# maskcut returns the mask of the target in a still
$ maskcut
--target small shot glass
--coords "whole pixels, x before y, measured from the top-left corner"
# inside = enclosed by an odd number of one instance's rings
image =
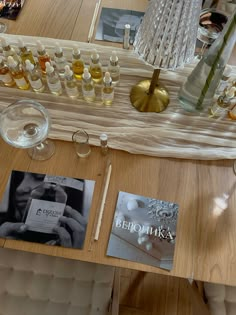
[[[83,158],[87,157],[91,153],[91,149],[89,143],[89,136],[85,130],[81,129],[78,129],[80,130],[75,131],[72,136],[72,140],[74,144],[76,153],[79,157]]]

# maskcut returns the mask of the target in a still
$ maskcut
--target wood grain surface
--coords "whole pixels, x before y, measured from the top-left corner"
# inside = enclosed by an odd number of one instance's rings
[[[98,208],[107,158],[101,155],[99,147],[92,147],[92,154],[86,159],[79,159],[75,153],[72,143],[60,141],[56,141],[56,153],[50,160],[42,162],[32,161],[27,155],[26,151],[12,148],[1,140],[0,145],[1,149],[0,156],[1,185],[0,194],[2,196],[8,177],[13,169],[90,179],[96,180],[95,191],[87,231],[84,249],[80,250],[68,249],[18,241],[8,240],[4,243],[6,247],[19,249],[76,259],[165,274],[208,281],[232,284],[236,283],[235,255],[236,251],[234,244],[236,219],[235,210],[236,195],[234,191],[229,201],[229,207],[218,220],[214,218],[212,213],[213,199],[230,190],[235,181],[235,176],[232,170],[232,161],[195,161],[149,157],[140,155],[133,155],[126,152],[110,149],[109,158],[112,164],[112,173],[105,207],[100,236],[98,242],[92,242],[92,237],[96,212]],[[120,190],[170,201],[177,202],[180,206],[177,228],[177,240],[173,270],[169,272],[145,265],[113,258],[106,256],[107,243],[112,223],[117,197]]]
[[[232,169],[233,160],[204,161],[153,157],[141,155],[130,154],[126,152],[110,149],[110,157],[112,164],[112,172],[104,214],[99,242],[91,242],[91,238],[104,175],[106,160],[100,153],[100,148],[93,146],[91,155],[86,159],[79,159],[76,155],[71,142],[56,141],[56,153],[50,160],[42,162],[30,160],[25,150],[16,149],[6,144],[0,139],[0,198],[2,197],[8,177],[12,169],[92,179],[96,180],[95,191],[87,231],[84,249],[80,250],[68,249],[11,240],[7,240],[4,246],[11,248],[105,264],[169,275],[227,284],[236,286],[236,249],[234,242],[236,235],[236,194],[234,189],[229,199],[229,206],[220,217],[214,217],[212,210],[214,198],[230,191],[235,182],[235,176]],[[117,196],[120,190],[170,201],[172,200],[180,205],[180,209],[177,228],[177,240],[173,270],[169,272],[145,265],[113,258],[106,256],[107,244],[114,212]],[[67,39],[86,40],[86,36],[93,13],[90,9],[95,7],[95,1],[81,1],[77,0],[65,1],[61,0],[55,1],[45,0],[39,1],[27,0],[23,9],[16,21],[7,21],[9,33],[37,36],[43,36]],[[115,1],[111,1],[110,5],[115,7]],[[133,1],[133,8],[136,9],[136,1]],[[125,6],[129,1],[124,1]],[[79,26],[82,21],[81,30]]]

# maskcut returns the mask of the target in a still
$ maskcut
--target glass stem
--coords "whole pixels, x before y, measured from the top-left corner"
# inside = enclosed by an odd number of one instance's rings
[[[44,143],[42,142],[36,146],[37,150],[38,148],[39,150],[44,149]]]
[[[154,91],[156,87],[159,77],[160,73],[160,69],[155,69],[153,73],[149,89],[148,94],[150,94],[148,95],[153,94]]]

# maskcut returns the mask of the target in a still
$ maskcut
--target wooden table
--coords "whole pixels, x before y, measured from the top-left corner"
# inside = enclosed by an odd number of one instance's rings
[[[194,279],[236,285],[236,249],[235,245],[236,233],[236,194],[234,190],[230,196],[228,209],[218,218],[213,217],[211,212],[213,199],[230,190],[236,179],[232,169],[233,161],[229,160],[219,161],[200,161],[177,159],[161,158],[139,155],[132,155],[126,152],[114,150],[110,150],[110,157],[113,167],[104,216],[99,242],[91,242],[92,233],[103,180],[106,161],[106,157],[100,155],[100,147],[93,147],[91,155],[86,159],[78,159],[70,142],[56,141],[56,153],[49,161],[39,162],[31,160],[25,151],[13,148],[0,140],[0,173],[1,179],[0,196],[2,196],[9,176],[12,169],[22,170],[91,179],[96,180],[95,190],[86,237],[84,249],[80,250],[69,249],[11,240],[0,240],[0,245],[5,247],[105,264]],[[169,272],[146,265],[118,259],[106,256],[107,244],[112,222],[117,197],[119,190],[176,202],[181,206],[178,220],[177,239],[173,270]],[[76,0],[64,1],[43,0],[39,1],[26,0],[25,5],[17,21],[6,21],[9,33],[86,41],[89,28],[89,22],[92,18],[95,1]],[[134,0],[119,1],[119,7],[133,8]],[[135,0],[135,10],[144,10],[147,1]],[[102,6],[108,6],[115,7],[115,1],[103,0]]]

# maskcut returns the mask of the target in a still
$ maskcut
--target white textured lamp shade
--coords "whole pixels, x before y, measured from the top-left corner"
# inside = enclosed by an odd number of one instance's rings
[[[134,44],[134,48],[138,55],[142,59],[148,64],[153,66],[154,70],[153,76],[151,80],[145,80],[140,82],[131,89],[130,98],[131,103],[138,111],[145,112],[161,112],[169,105],[169,94],[166,88],[160,84],[158,80],[161,69],[169,69],[173,70],[184,65],[185,63],[189,63],[193,59],[195,50],[202,0],[151,0],[135,38]]]
[[[197,33],[202,2],[202,0],[150,0],[147,10],[137,33],[134,44],[135,50],[145,62],[159,69],[174,69],[183,65],[191,61],[194,55]]]

